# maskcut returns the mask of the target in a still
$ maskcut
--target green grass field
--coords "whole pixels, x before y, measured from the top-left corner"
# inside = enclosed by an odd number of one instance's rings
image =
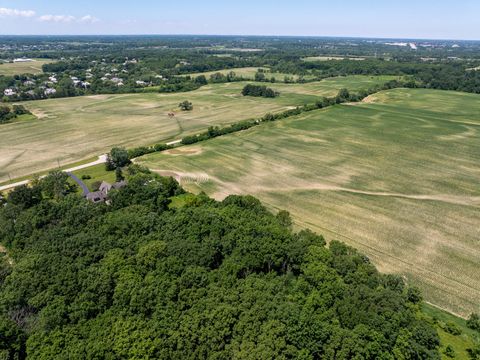
[[[234,83],[210,85],[189,93],[161,94],[155,93],[141,94],[103,95],[35,101],[22,103],[36,115],[36,120],[18,122],[0,125],[2,136],[0,140],[0,183],[8,180],[8,174],[13,179],[71,163],[107,152],[114,145],[131,147],[178,139],[184,135],[206,129],[209,125],[224,125],[246,119],[263,116],[265,113],[281,111],[304,104],[315,102],[318,96],[334,96],[342,86],[356,90],[387,81],[393,77],[384,77],[352,76],[353,77],[334,78],[319,82],[304,84],[272,84],[273,89],[282,92],[278,98],[273,99],[241,97],[241,90],[246,83]],[[178,112],[178,103],[187,99],[193,102],[194,110],[190,112]],[[177,112],[175,118],[167,117],[170,111]]]
[[[238,76],[240,76],[246,79],[254,80],[256,74],[259,68],[257,67],[243,67],[245,68],[224,69],[226,70],[213,71],[188,74],[193,77],[203,75],[207,77],[207,79],[212,75],[216,73],[221,73],[225,75],[233,71]],[[268,72],[265,73],[267,79],[275,78],[276,81],[280,82],[284,81],[285,77],[293,78],[294,80],[298,80],[299,76],[297,75],[282,73],[278,73],[270,72],[268,68],[261,68]],[[310,79],[314,79],[314,76],[310,75],[305,75],[304,79],[308,80]]]
[[[367,254],[381,271],[400,274],[422,289],[427,300],[454,313],[465,316],[471,312],[480,310],[480,164],[480,95],[441,91],[397,89],[380,93],[357,105],[340,105],[257,127],[246,131],[139,159],[145,165],[163,174],[174,174],[188,190],[197,192],[201,190],[220,199],[229,194],[253,194],[273,209],[289,209],[298,226],[311,228],[331,239],[340,239]]]
[[[456,317],[439,309],[425,303],[422,307],[423,314],[424,313],[428,321],[434,325],[440,337],[441,343],[440,351],[442,355],[442,359],[451,359],[444,354],[445,349],[449,345],[455,350],[455,359],[462,360],[472,360],[466,349],[472,349],[480,340],[480,333],[470,329],[466,326],[466,322],[464,319]],[[454,335],[445,331],[444,329],[446,323],[453,323],[462,333],[458,335]]]
[[[53,60],[37,59],[32,62],[16,63],[6,63],[0,62],[0,75],[9,76],[20,74],[37,74],[42,73],[42,65],[53,62]]]

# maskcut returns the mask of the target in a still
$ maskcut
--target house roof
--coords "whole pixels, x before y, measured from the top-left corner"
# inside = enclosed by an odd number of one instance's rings
[[[96,191],[98,192],[92,192],[88,194],[87,194],[86,198],[91,201],[96,202],[100,202],[106,200],[107,196],[106,194],[101,191]]]

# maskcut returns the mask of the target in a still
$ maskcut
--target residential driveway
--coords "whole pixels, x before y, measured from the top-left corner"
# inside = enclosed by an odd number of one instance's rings
[[[104,163],[105,163],[107,159],[107,155],[100,155],[97,160],[96,160],[92,162],[81,165],[67,169],[61,170],[68,173],[79,170],[87,168]],[[25,181],[21,181],[14,183],[9,184],[2,186],[0,186],[0,191],[6,190],[17,187],[19,186],[28,184],[31,180],[23,180]],[[42,178],[46,176],[44,176],[39,177]]]
[[[69,176],[82,188],[83,196],[86,197],[90,192],[88,188],[85,183],[72,173],[71,172],[67,172],[68,177]]]

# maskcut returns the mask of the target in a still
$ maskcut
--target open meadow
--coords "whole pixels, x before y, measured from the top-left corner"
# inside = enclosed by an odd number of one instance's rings
[[[42,73],[42,66],[45,64],[52,63],[54,60],[36,59],[35,61],[29,62],[6,63],[0,62],[0,76],[2,75],[7,76],[11,76],[19,74],[37,74]]]
[[[401,274],[411,283],[421,288],[427,301],[463,317],[479,309],[480,289],[480,120],[480,95],[446,91],[396,89],[371,96],[360,104],[345,104],[262,125],[246,131],[140,158],[139,162],[162,174],[175,176],[187,190],[198,192],[202,190],[220,200],[229,194],[251,194],[259,198],[272,209],[288,209],[298,227],[307,227],[325,235],[329,239],[340,239],[368,255],[381,271]]]
[[[26,102],[22,103],[37,116],[35,120],[18,122],[0,125],[2,136],[0,140],[0,182],[7,181],[9,174],[12,179],[64,165],[104,153],[115,145],[133,147],[171,140],[175,140],[185,135],[202,130],[212,125],[224,125],[242,120],[263,116],[266,112],[277,112],[316,101],[319,96],[335,96],[339,89],[345,87],[353,91],[370,87],[376,84],[380,84],[395,77],[350,76],[350,77],[333,78],[318,82],[303,84],[272,84],[271,87],[280,92],[280,96],[275,99],[243,97],[240,92],[246,83],[242,82],[209,85],[188,93],[163,94],[155,93],[87,96]],[[179,112],[178,104],[185,100],[192,101],[194,108],[192,112]],[[176,116],[172,118],[168,116],[168,112],[175,112]]]

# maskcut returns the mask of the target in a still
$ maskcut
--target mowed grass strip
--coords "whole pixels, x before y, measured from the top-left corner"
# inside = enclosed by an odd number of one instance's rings
[[[7,181],[9,173],[12,179],[64,165],[107,152],[114,145],[132,147],[146,145],[179,138],[203,130],[212,125],[221,126],[247,119],[263,116],[266,112],[278,112],[308,103],[313,103],[321,96],[334,96],[340,88],[347,87],[353,90],[370,87],[375,84],[380,84],[394,77],[351,76],[306,84],[271,84],[274,89],[281,92],[280,96],[274,99],[243,97],[240,92],[247,82],[209,85],[188,93],[164,94],[153,93],[139,94],[103,95],[24,102],[25,106],[35,114],[36,120],[0,125],[0,182]],[[187,99],[193,103],[194,109],[190,112],[180,112],[177,104]],[[173,118],[168,117],[168,113],[173,111],[177,115]]]
[[[46,64],[54,62],[54,60],[36,59],[34,61],[30,62],[5,63],[0,63],[0,75],[9,76],[20,74],[39,74],[43,72],[42,67],[45,63]]]
[[[254,194],[273,209],[288,209],[299,226],[312,228],[330,239],[339,239],[358,248],[369,256],[382,271],[403,274],[408,281],[421,287],[428,301],[463,316],[478,310],[480,294],[480,169],[478,165],[480,158],[480,100],[479,95],[419,89],[415,90],[399,89],[379,93],[358,105],[342,105],[301,115],[294,118],[267,124],[242,132],[160,154],[153,154],[140,159],[142,163],[161,173],[175,175],[188,190],[203,191],[220,199],[230,194]]]

